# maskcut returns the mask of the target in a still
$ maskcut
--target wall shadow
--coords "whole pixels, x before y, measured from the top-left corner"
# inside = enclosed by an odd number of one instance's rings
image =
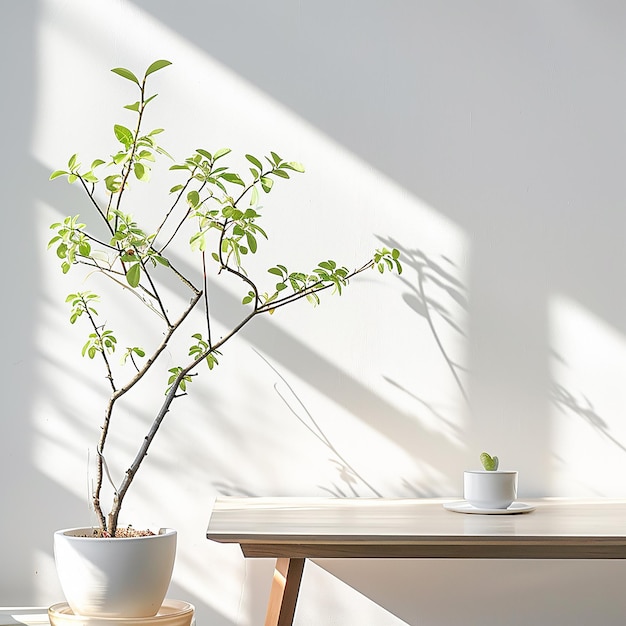
[[[469,446],[521,436],[519,448],[533,445],[533,465],[527,468],[532,491],[548,490],[550,389],[547,299],[551,291],[565,292],[622,332],[626,332],[626,304],[597,279],[626,264],[626,252],[620,241],[625,219],[613,209],[622,204],[624,190],[617,164],[626,162],[625,131],[619,121],[626,106],[626,85],[613,77],[626,74],[626,44],[619,33],[626,21],[626,7],[615,2],[599,12],[590,4],[530,2],[521,7],[498,3],[361,2],[233,3],[212,6],[212,23],[221,25],[208,31],[192,0],[171,4],[134,0],[134,4],[182,35],[206,54],[213,57],[459,225],[470,239],[471,257],[468,261],[470,379],[465,393],[473,399],[473,431]],[[255,42],[265,64],[236,40]],[[523,468],[524,456],[512,448],[505,453]],[[604,115],[597,116],[597,99],[602,99]],[[509,414],[508,425],[501,421],[501,414]]]

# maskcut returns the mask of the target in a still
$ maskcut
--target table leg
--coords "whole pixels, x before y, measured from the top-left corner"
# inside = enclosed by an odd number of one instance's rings
[[[305,560],[304,558],[277,558],[270,594],[265,622],[265,626],[292,626]]]

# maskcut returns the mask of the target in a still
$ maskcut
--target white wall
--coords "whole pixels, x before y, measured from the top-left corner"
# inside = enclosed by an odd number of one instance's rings
[[[179,158],[199,146],[257,152],[273,150],[306,164],[308,173],[273,192],[265,205],[274,251],[262,260],[298,266],[332,256],[354,267],[382,240],[402,248],[406,272],[399,278],[369,275],[315,311],[304,305],[260,321],[232,346],[204,389],[175,407],[127,503],[126,522],[176,526],[180,533],[180,550],[171,596],[188,599],[198,606],[198,624],[229,626],[261,623],[271,563],[244,561],[237,549],[211,544],[202,537],[215,494],[411,496],[460,495],[462,468],[475,466],[479,450],[497,451],[507,467],[519,468],[521,495],[626,496],[626,393],[622,378],[626,363],[625,233],[626,97],[626,7],[621,1],[487,2],[325,1],[211,2],[36,0],[13,3],[0,22],[3,78],[1,175],[4,211],[3,345],[0,477],[0,605],[49,604],[60,599],[51,553],[52,531],[93,521],[88,508],[87,455],[97,432],[103,390],[96,388],[96,365],[80,359],[81,334],[68,324],[63,295],[75,288],[45,249],[52,220],[85,210],[75,189],[46,177],[77,150],[88,160],[113,149],[111,124],[125,118],[120,106],[131,101],[131,86],[108,71],[120,64],[140,72],[153,60],[166,57],[175,64],[155,76],[154,126],[165,126],[164,145]],[[307,566],[296,624],[473,625],[505,615],[507,624],[623,623],[625,566],[620,563],[332,563]],[[147,408],[138,405],[119,438],[121,459],[148,419]],[[225,323],[238,298],[233,286],[215,283],[213,298],[220,323]],[[289,385],[307,408],[294,415],[280,397]],[[492,573],[489,590],[480,581]]]

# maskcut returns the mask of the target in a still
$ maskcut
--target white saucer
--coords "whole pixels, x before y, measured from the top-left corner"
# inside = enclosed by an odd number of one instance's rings
[[[475,507],[464,500],[459,500],[443,504],[443,507],[448,510],[461,513],[474,514],[480,514],[501,515],[527,513],[535,510],[537,507],[521,502],[514,502],[506,509],[495,509],[479,508]]]

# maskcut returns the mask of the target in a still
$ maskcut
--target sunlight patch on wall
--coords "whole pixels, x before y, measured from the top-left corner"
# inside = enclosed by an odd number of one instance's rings
[[[551,389],[552,437],[553,466],[552,491],[561,495],[579,495],[623,497],[626,493],[623,468],[626,461],[626,386],[623,381],[626,368],[626,341],[623,336],[594,314],[566,296],[558,295],[550,299],[549,314],[552,355],[551,363],[552,377]]]

